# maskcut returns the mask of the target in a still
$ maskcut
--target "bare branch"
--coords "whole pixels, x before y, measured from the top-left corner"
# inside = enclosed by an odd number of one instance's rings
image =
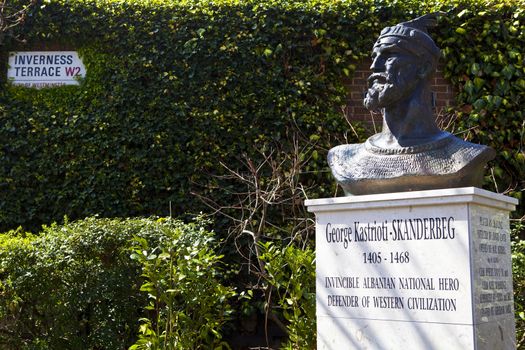
[[[8,0],[2,0],[0,3],[0,44],[2,44],[3,37],[6,35],[14,35],[11,33],[9,33],[13,28],[20,25],[24,23],[28,13],[36,4],[38,0],[28,0],[26,4],[20,6],[20,8],[8,5]],[[14,39],[18,39],[16,35]]]

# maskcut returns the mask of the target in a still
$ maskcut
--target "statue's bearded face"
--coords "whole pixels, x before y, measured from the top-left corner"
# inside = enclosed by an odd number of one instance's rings
[[[371,67],[372,73],[368,79],[368,90],[364,102],[365,107],[370,110],[375,110],[391,106],[406,97],[410,96],[420,79],[417,73],[421,64],[417,57],[400,46],[398,41],[392,42],[389,40],[380,39],[374,47],[372,56],[373,60]]]

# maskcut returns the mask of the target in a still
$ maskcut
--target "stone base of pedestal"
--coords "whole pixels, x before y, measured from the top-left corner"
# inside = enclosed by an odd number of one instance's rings
[[[316,214],[316,237],[318,349],[343,350],[349,349],[406,350],[511,350],[515,349],[515,334],[509,228],[509,214],[518,202],[514,199],[476,188],[449,189],[311,200],[306,202],[308,210]]]
[[[515,321],[509,317],[477,325],[469,324],[458,324],[423,322],[409,322],[385,320],[378,320],[343,318],[335,318],[328,316],[317,316],[318,345],[317,349],[343,350],[350,349],[362,350],[366,349],[385,350],[467,350],[471,349],[482,350],[516,350],[514,337]]]

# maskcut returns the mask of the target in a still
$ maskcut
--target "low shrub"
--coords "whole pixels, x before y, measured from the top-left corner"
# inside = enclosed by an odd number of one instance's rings
[[[316,307],[315,294],[315,254],[313,250],[307,247],[303,249],[292,244],[284,246],[271,242],[260,243],[261,251],[260,259],[264,264],[266,281],[274,292],[267,295],[275,295],[275,302],[286,321],[286,328],[288,332],[288,340],[282,349],[291,350],[316,349],[316,316],[315,311]]]
[[[34,349],[123,349],[132,345],[137,339],[140,318],[147,318],[166,305],[176,310],[187,310],[191,305],[197,317],[190,317],[176,324],[184,324],[184,329],[204,330],[199,335],[192,334],[194,345],[211,343],[213,338],[220,338],[220,327],[226,318],[222,312],[227,309],[226,300],[233,292],[219,283],[219,257],[213,253],[213,235],[204,229],[201,219],[189,224],[170,219],[100,219],[94,217],[79,221],[45,227],[39,236],[13,231],[0,235],[0,347],[7,350]],[[170,270],[181,272],[176,275],[164,275],[162,280],[169,288],[152,290],[146,287],[152,282],[152,265],[160,272]],[[145,247],[170,247],[170,251],[161,250],[157,256]],[[151,323],[154,327],[165,324],[161,314]],[[156,297],[155,310],[149,310],[148,301]],[[208,298],[206,304],[196,305],[204,294]],[[138,252],[138,244],[144,247],[145,259],[140,258],[142,251]],[[211,304],[222,304],[221,308],[209,308]],[[183,282],[182,273],[187,273],[187,282]]]
[[[141,318],[141,322],[139,339],[129,350],[156,349],[186,350],[207,348],[216,350],[229,349],[228,343],[221,341],[220,329],[230,317],[233,310],[227,302],[228,298],[235,295],[234,290],[219,283],[221,273],[217,267],[222,256],[217,255],[209,248],[213,246],[213,235],[200,227],[190,226],[190,230],[185,227],[178,236],[160,240],[157,245],[151,245],[146,238],[135,237],[131,258],[139,262],[142,267],[142,275],[145,279],[139,290],[147,293],[149,302],[146,307],[147,317]]]

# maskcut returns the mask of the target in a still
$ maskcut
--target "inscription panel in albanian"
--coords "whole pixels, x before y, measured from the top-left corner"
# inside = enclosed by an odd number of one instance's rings
[[[334,212],[318,218],[316,235],[317,255],[317,314],[334,317],[453,323],[472,323],[469,262],[469,244],[467,212],[464,206],[448,206],[443,208],[433,207],[383,209],[371,211],[357,210],[350,213]]]
[[[472,241],[474,256],[474,269],[473,273],[475,281],[474,288],[474,300],[476,304],[476,323],[489,322],[504,317],[513,317],[514,312],[513,303],[512,273],[510,247],[510,232],[508,215],[505,211],[484,207],[474,206],[471,211]]]

